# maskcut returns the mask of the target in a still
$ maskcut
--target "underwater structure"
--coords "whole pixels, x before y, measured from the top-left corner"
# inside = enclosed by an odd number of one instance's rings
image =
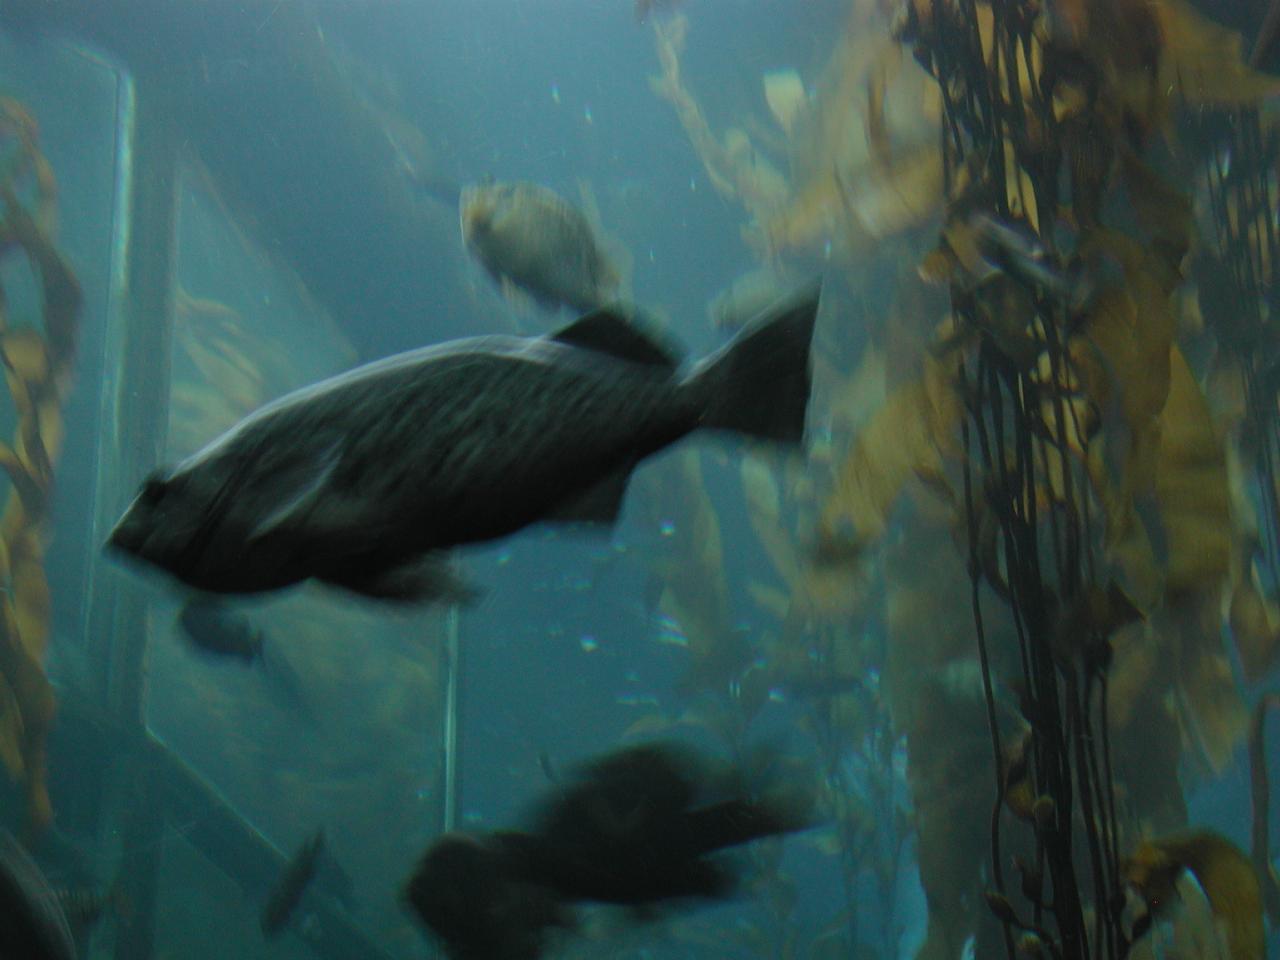
[[[148,71],[73,37],[4,36],[4,98],[0,105],[4,309],[0,313],[13,436],[0,450],[9,484],[3,523],[5,593],[0,661],[3,761],[17,789],[4,821],[47,861],[70,863],[71,875],[116,880],[110,944],[110,956],[146,959],[192,921],[172,906],[193,887],[172,871],[215,869],[251,902],[265,897],[288,858],[277,825],[264,830],[218,782],[218,773],[185,759],[179,716],[149,689],[157,675],[184,685],[158,651],[177,627],[156,607],[156,594],[101,563],[99,543],[132,483],[219,422],[230,423],[272,394],[350,365],[356,348],[309,295],[285,261],[268,257],[244,232],[190,144],[183,143]],[[453,822],[457,774],[458,620],[445,612],[408,626],[430,637],[431,660],[416,667],[416,775],[441,782],[424,823],[432,834]],[[308,923],[296,927],[316,956],[390,956],[348,912],[351,879],[322,871],[304,905]],[[256,329],[216,291],[257,288],[264,317]],[[53,567],[66,595],[81,592],[81,607],[53,604],[46,570]],[[216,906],[178,904],[215,923]],[[58,533],[50,548],[51,514],[57,511]],[[193,943],[208,935],[193,927],[184,934]],[[69,501],[65,493],[88,491],[89,499]],[[72,391],[85,380],[98,389]]]

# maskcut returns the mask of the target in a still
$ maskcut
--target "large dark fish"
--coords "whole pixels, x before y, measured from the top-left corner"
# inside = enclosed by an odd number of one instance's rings
[[[530,960],[539,956],[551,928],[573,926],[572,903],[599,902],[641,907],[691,898],[720,898],[731,892],[736,878],[726,865],[712,858],[716,852],[763,837],[807,827],[809,814],[804,804],[751,798],[740,789],[715,789],[714,780],[694,755],[669,745],[648,745],[619,751],[584,768],[574,780],[560,784],[528,832],[504,831],[481,837],[447,834],[426,852],[405,890],[410,906],[456,960]]]
[[[6,831],[0,830],[0,958],[21,958],[25,960],[75,960],[76,950],[72,934],[62,907],[40,869],[15,838]]]
[[[628,475],[638,462],[698,428],[733,431],[786,443],[801,443],[811,383],[809,351],[819,298],[816,288],[761,317],[721,350],[680,376],[670,352],[620,316],[607,310],[589,314],[552,336],[536,338],[494,336],[455,341],[389,358],[286,396],[256,412],[170,472],[149,478],[110,536],[108,545],[166,571],[196,589],[223,594],[270,591],[312,578],[370,597],[401,600],[466,597],[468,590],[451,574],[443,551],[452,546],[499,538],[543,519],[611,524],[619,513]]]
[[[526,182],[486,182],[463,187],[458,203],[463,243],[499,284],[509,283],[519,288],[545,307],[556,309],[563,305],[582,311],[595,309],[616,298],[619,276],[601,247],[593,229],[581,212],[549,188]]]
[[[260,917],[260,926],[264,936],[268,939],[274,938],[286,927],[318,869],[325,844],[323,831],[319,830],[300,847],[286,865],[262,910]]]

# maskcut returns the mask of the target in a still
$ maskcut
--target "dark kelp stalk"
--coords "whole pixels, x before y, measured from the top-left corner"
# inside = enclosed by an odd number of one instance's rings
[[[1215,79],[1189,69],[1188,36],[1199,55],[1224,32],[1176,5],[1061,3],[1042,17],[1038,6],[1013,0],[920,0],[907,8],[899,35],[938,84],[943,101],[942,150],[947,209],[941,242],[922,269],[949,283],[954,329],[937,350],[953,377],[961,404],[963,498],[972,606],[997,778],[986,903],[1002,926],[1006,950],[1067,958],[1120,958],[1144,928],[1124,924],[1123,860],[1147,811],[1120,811],[1108,698],[1117,631],[1158,617],[1172,656],[1203,657],[1183,623],[1217,638],[1217,621],[1209,615],[1228,564],[1227,538],[1192,528],[1177,486],[1196,470],[1191,499],[1225,488],[1222,452],[1204,413],[1203,396],[1177,340],[1175,298],[1192,235],[1191,199],[1175,185],[1182,157],[1170,137],[1172,117],[1183,103],[1247,102],[1269,84],[1228,59]],[[1023,723],[1014,733],[997,721],[996,664],[1009,665]],[[1012,617],[1017,650],[991,649],[991,595]],[[1034,840],[1009,830],[1006,812],[1027,824]]]

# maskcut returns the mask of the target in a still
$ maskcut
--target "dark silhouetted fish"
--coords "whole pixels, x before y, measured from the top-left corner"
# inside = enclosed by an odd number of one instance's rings
[[[15,838],[7,832],[0,830],[0,957],[27,960],[75,960],[76,950],[73,937],[63,909],[40,869]]]
[[[451,572],[444,551],[453,546],[500,538],[541,520],[612,524],[620,510],[628,474],[639,461],[697,429],[727,430],[786,443],[802,442],[811,381],[809,353],[819,298],[816,288],[759,318],[722,349],[681,376],[669,351],[621,316],[609,311],[592,312],[550,337],[528,338],[493,336],[456,341],[388,358],[286,396],[253,414],[171,471],[150,477],[110,536],[109,546],[153,565],[201,591],[229,594],[269,591],[313,578],[370,597],[395,600],[464,599],[470,592]]]
[[[668,745],[646,745],[616,752],[583,768],[572,781],[560,785],[527,832],[499,832],[483,837],[448,834],[427,851],[407,887],[406,896],[415,913],[457,959],[522,960],[539,956],[549,929],[574,925],[570,904],[589,901],[640,907],[684,899],[725,897],[734,887],[735,875],[711,854],[755,839],[804,828],[808,823],[807,805],[749,798],[739,789],[726,789],[693,754]]]
[[[281,703],[309,716],[312,712],[298,676],[292,665],[276,646],[267,643],[266,634],[242,613],[231,609],[218,598],[201,597],[187,601],[179,614],[178,623],[185,637],[200,651],[212,657],[239,660],[246,665],[260,669],[270,691]]]
[[[520,881],[507,871],[502,847],[488,839],[450,833],[434,843],[405,889],[405,898],[418,917],[439,940],[452,960],[534,960],[541,956],[548,930],[573,926],[573,911],[549,888]]]
[[[596,309],[615,298],[619,282],[618,273],[605,254],[589,222],[581,212],[549,188],[526,182],[486,182],[463,187],[459,201],[460,225],[464,244],[499,284],[510,283],[530,295],[543,306],[555,309],[563,305],[582,311]]]
[[[260,924],[263,935],[268,939],[276,937],[287,925],[317,871],[325,845],[323,830],[319,830],[300,847],[286,865],[261,912]]]
[[[238,659],[251,664],[262,659],[264,647],[264,634],[242,614],[228,609],[224,603],[211,599],[197,599],[186,602],[180,612],[178,620],[184,634],[198,649],[213,656]]]

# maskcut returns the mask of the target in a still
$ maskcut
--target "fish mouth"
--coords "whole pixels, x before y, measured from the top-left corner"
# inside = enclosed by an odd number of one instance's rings
[[[148,537],[143,526],[129,512],[119,520],[110,533],[104,545],[104,550],[109,554],[121,554],[142,558]]]

